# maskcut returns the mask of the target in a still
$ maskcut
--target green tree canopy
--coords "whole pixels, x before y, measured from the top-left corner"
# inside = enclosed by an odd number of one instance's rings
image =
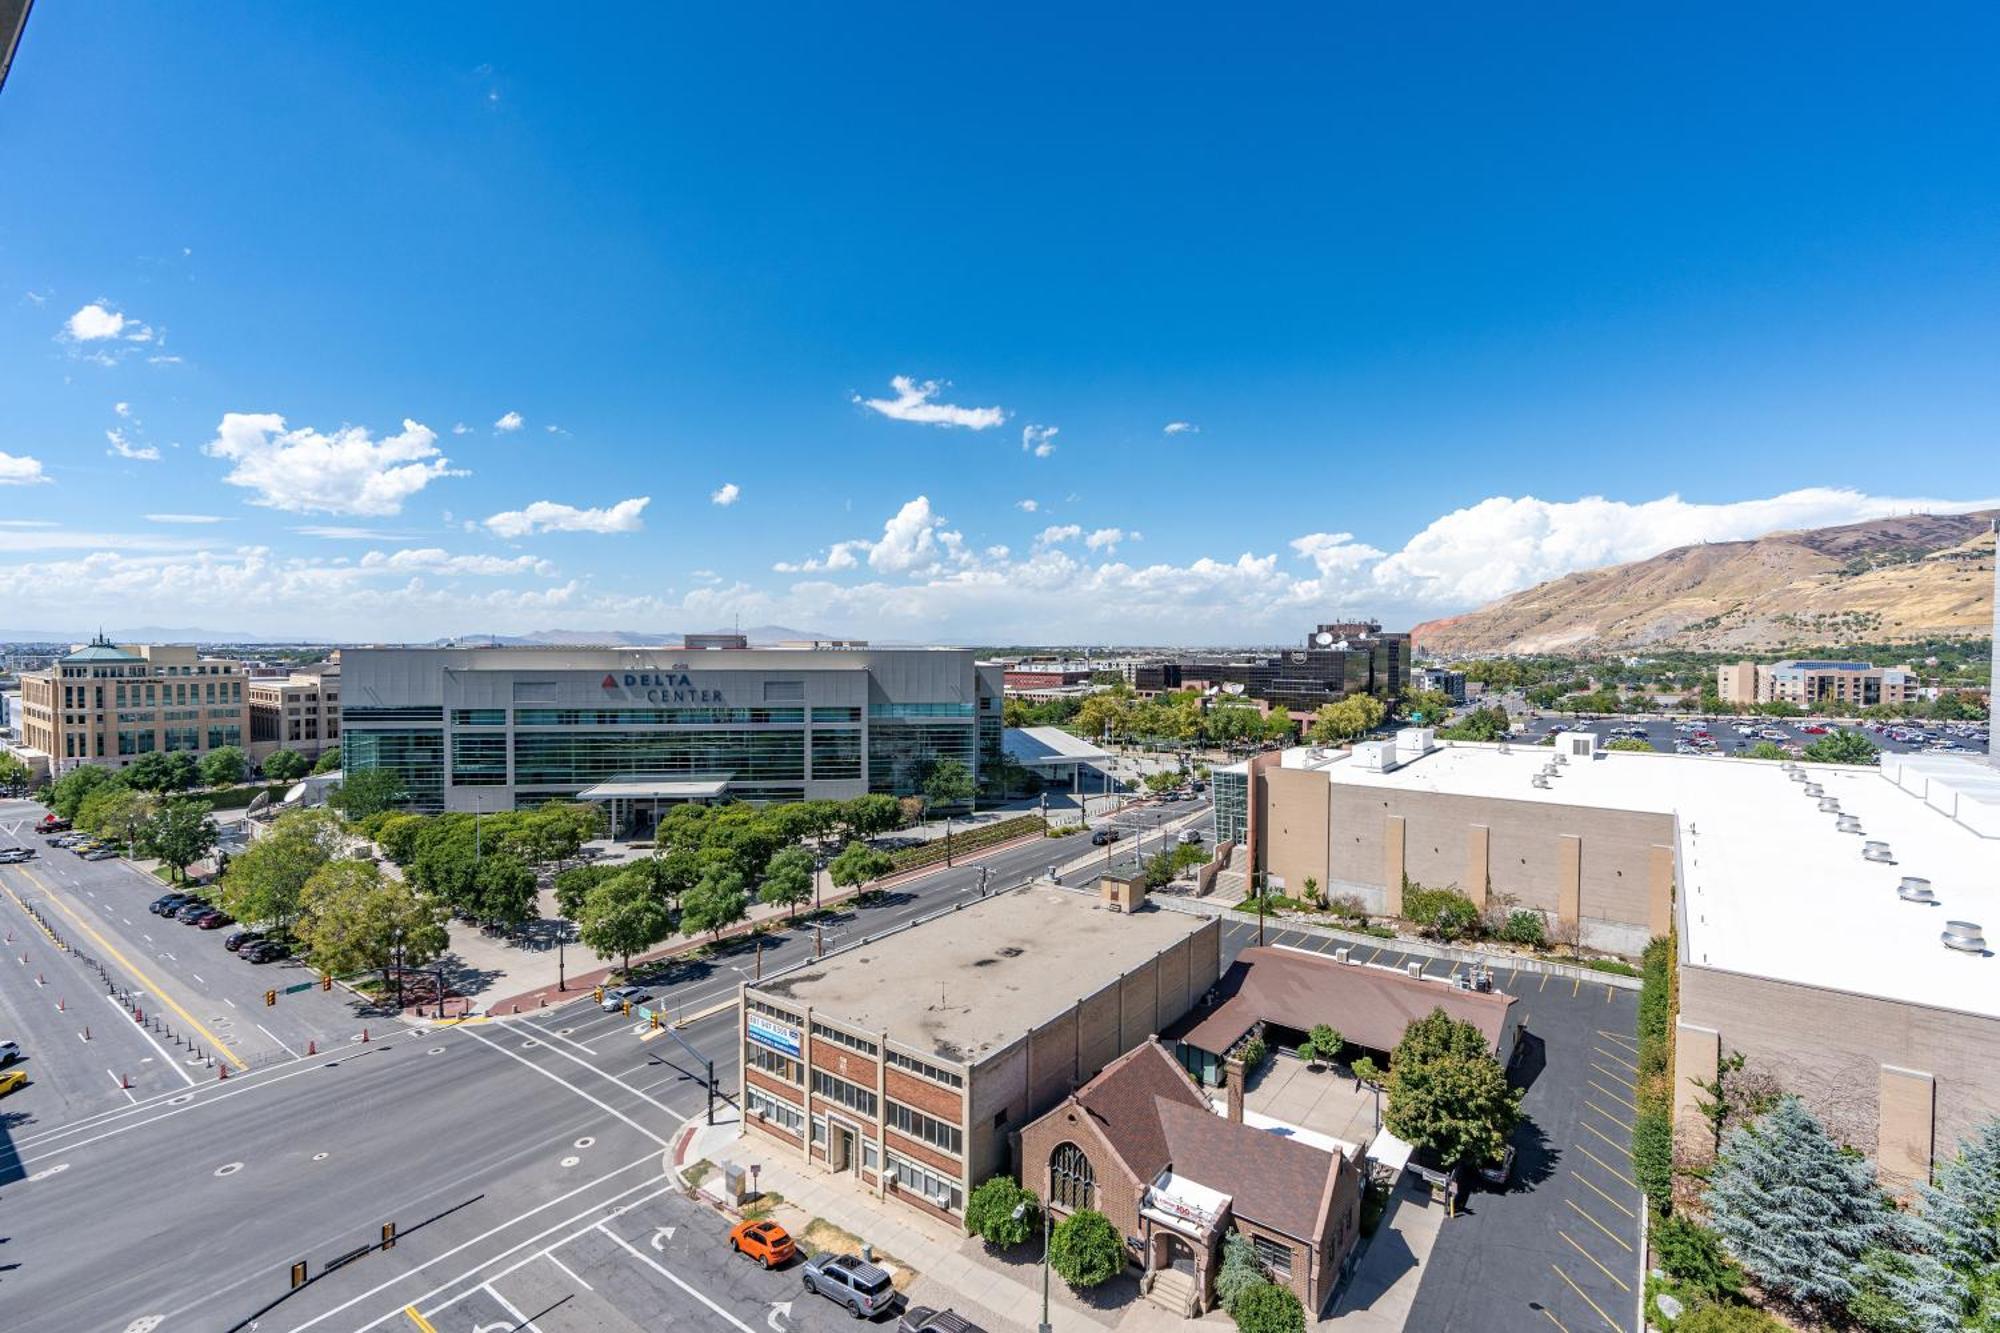
[[[174,798],[166,800],[156,815],[145,827],[144,842],[149,851],[171,869],[176,879],[182,878],[187,866],[207,855],[216,845],[218,829],[210,814],[212,807],[208,802],[184,798]]]
[[[829,864],[828,873],[832,883],[842,887],[857,887],[889,873],[895,867],[892,857],[859,841],[848,844]]]
[[[1098,1286],[1121,1273],[1125,1266],[1123,1243],[1116,1229],[1103,1214],[1091,1209],[1079,1209],[1054,1227],[1050,1238],[1049,1265],[1075,1289],[1086,1289]]]
[[[334,746],[322,751],[311,771],[315,774],[324,774],[342,769],[342,747]]]
[[[245,752],[238,746],[224,746],[210,751],[200,762],[199,769],[201,783],[211,786],[231,786],[242,782],[248,771],[248,761]]]
[[[263,761],[262,768],[266,777],[276,782],[292,782],[305,775],[310,767],[305,758],[296,751],[289,749],[279,749]]]
[[[378,768],[363,770],[343,775],[341,783],[328,795],[328,803],[350,820],[359,821],[394,808],[406,795],[405,784],[393,770]]]
[[[964,805],[971,801],[975,794],[974,780],[970,769],[961,761],[949,757],[938,759],[931,764],[923,779],[922,790],[928,809],[947,809]]]
[[[482,857],[477,866],[474,883],[475,903],[474,915],[483,922],[512,929],[537,916],[537,879],[533,870],[512,852],[500,851]]]
[[[325,810],[297,810],[280,815],[271,828],[230,859],[219,885],[224,909],[241,921],[287,928],[299,914],[304,886],[311,876],[333,859],[342,844],[337,817]]]
[[[75,825],[79,830],[133,844],[137,842],[158,811],[160,802],[157,796],[112,783],[98,786],[89,792],[80,805],[74,820]]]
[[[1306,1325],[1304,1310],[1297,1296],[1288,1288],[1269,1282],[1262,1282],[1243,1291],[1230,1311],[1240,1333],[1303,1333]]]
[[[587,890],[575,918],[580,939],[602,958],[619,957],[623,968],[629,972],[631,955],[643,952],[666,939],[673,932],[673,915],[652,889],[645,875],[627,870],[604,879]]]
[[[1879,748],[1858,732],[1846,730],[1834,730],[1806,745],[1802,753],[1806,759],[1817,762],[1852,764],[1875,764],[1879,756]]]
[[[29,784],[32,774],[26,763],[12,753],[0,752],[0,788],[25,787]]]
[[[724,928],[744,918],[748,912],[743,876],[732,868],[718,866],[708,870],[697,883],[683,894],[681,927],[688,935],[707,931],[717,938]]]
[[[449,945],[449,911],[442,902],[405,882],[385,876],[372,861],[340,860],[326,863],[312,873],[301,893],[297,933],[310,952],[312,964],[323,973],[336,975],[371,969],[382,971],[386,980],[399,960],[405,968],[420,968],[442,955]]]
[[[84,800],[92,791],[104,786],[123,785],[112,771],[95,765],[80,764],[56,780],[49,789],[48,805],[61,818],[75,821]]]
[[[967,1230],[981,1237],[987,1244],[1003,1249],[1023,1244],[1041,1225],[1039,1199],[1005,1173],[992,1176],[975,1188],[966,1200],[965,1217]],[[1020,1217],[1014,1216],[1017,1208],[1021,1210]]]
[[[759,900],[765,903],[786,906],[789,916],[795,914],[797,906],[812,897],[814,874],[812,855],[803,848],[790,846],[771,857],[759,890]]]
[[[1391,1059],[1384,1120],[1391,1132],[1408,1142],[1431,1149],[1445,1164],[1484,1163],[1499,1156],[1518,1120],[1521,1092],[1510,1085],[1504,1071],[1490,1053],[1486,1038],[1473,1024],[1453,1019],[1440,1008],[1410,1024]]]

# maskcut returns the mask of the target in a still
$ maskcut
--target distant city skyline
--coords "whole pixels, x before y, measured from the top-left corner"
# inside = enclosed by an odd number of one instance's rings
[[[353,641],[768,624],[883,641],[1285,643],[1313,621],[1371,615],[1393,629],[1469,609],[1539,581],[1700,541],[1998,503],[2000,276],[1989,260],[1999,122],[1980,60],[1997,20],[1983,8],[1884,19],[1863,8],[1733,16],[1727,51],[1705,25],[1586,10],[1539,24],[1470,7],[1434,19],[1285,10],[1252,27],[1196,7],[1152,7],[1145,22],[1052,9],[894,20],[799,12],[778,44],[744,13],[643,11],[552,32],[542,12],[447,6],[391,15],[220,5],[192,13],[38,7],[0,100],[0,148],[25,189],[0,193],[0,538],[11,628],[150,624]],[[284,78],[187,76],[228,65]]]

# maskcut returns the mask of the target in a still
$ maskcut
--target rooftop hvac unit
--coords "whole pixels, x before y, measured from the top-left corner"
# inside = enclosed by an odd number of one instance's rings
[[[1568,762],[1568,756],[1558,749],[1552,761],[1556,765],[1566,765]]]
[[[1803,770],[1793,766],[1788,766],[1787,770],[1789,778],[1792,782],[1802,783],[1806,781],[1807,776]]]
[[[1941,941],[1947,948],[1966,953],[1983,954],[1987,948],[1980,925],[1976,923],[1963,921],[1948,921],[1941,935]]]
[[[1839,832],[1858,834],[1862,832],[1862,827],[1858,817],[1852,814],[1841,814],[1837,820],[1837,828]]]
[[[1840,803],[1837,797],[1822,797],[1818,803],[1818,808],[1821,812],[1838,814],[1840,810]]]
[[[1881,841],[1867,841],[1864,845],[1863,852],[1864,858],[1875,862],[1892,863],[1893,859],[1890,848],[1888,843]]]
[[[1804,793],[1810,798],[1820,798],[1823,794],[1823,787],[1817,783],[1808,783],[1803,789]]]
[[[1897,890],[1899,898],[1905,901],[1934,906],[1939,901],[1931,887],[1930,881],[1924,877],[1907,876],[1902,878]]]
[[[1538,772],[1531,777],[1531,785],[1536,788],[1541,789],[1550,789],[1550,781],[1546,774]]]

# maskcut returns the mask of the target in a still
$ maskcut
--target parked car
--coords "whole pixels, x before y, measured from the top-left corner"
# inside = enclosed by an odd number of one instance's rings
[[[184,905],[172,914],[175,920],[185,925],[191,925],[198,919],[212,909],[211,905],[197,898],[190,898]]]
[[[38,831],[44,833],[66,831],[72,827],[71,822],[54,814],[50,813],[43,816],[35,826]]]
[[[984,1329],[950,1310],[939,1310],[917,1305],[904,1311],[897,1323],[898,1333],[985,1333]]]
[[[11,1065],[20,1058],[21,1052],[18,1042],[11,1040],[0,1041],[0,1069]]]
[[[289,956],[290,949],[281,942],[266,939],[254,942],[239,949],[238,956],[254,964],[262,964],[283,959]]]
[[[822,1295],[845,1307],[857,1318],[871,1317],[890,1309],[896,1297],[888,1272],[853,1255],[824,1252],[807,1260],[801,1276],[806,1293]]]
[[[1096,829],[1091,836],[1091,844],[1095,846],[1102,846],[1122,840],[1122,830],[1114,827]]]
[[[233,923],[233,918],[218,908],[212,908],[197,916],[191,924],[200,929],[207,930],[217,929]]]
[[[4,1072],[0,1072],[0,1096],[4,1096],[26,1085],[28,1081],[28,1076],[26,1070],[11,1070]]]
[[[121,853],[116,849],[108,846],[100,846],[91,849],[83,854],[83,859],[90,861],[100,861],[117,858]]]
[[[636,1006],[653,998],[652,993],[642,986],[624,986],[607,989],[601,1007],[603,1012],[620,1012],[627,1002]]]
[[[1190,828],[1181,831],[1178,835],[1178,843],[1185,845],[1199,845],[1203,840],[1202,830]]]
[[[163,895],[152,902],[149,906],[149,911],[156,915],[165,916],[182,908],[190,901],[191,896],[180,891]]]
[[[22,847],[11,847],[0,850],[0,864],[14,864],[24,862],[36,856],[36,852],[32,848]]]
[[[729,1243],[732,1251],[758,1261],[768,1270],[781,1266],[796,1255],[796,1247],[788,1232],[780,1225],[767,1221],[748,1220],[739,1223],[729,1234]]]
[[[224,939],[224,946],[227,951],[236,952],[248,945],[262,941],[265,937],[262,932],[251,930],[241,930],[233,933]]]

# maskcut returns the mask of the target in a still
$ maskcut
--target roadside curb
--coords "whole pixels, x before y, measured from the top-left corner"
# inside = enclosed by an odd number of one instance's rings
[[[733,996],[728,999],[689,1014],[685,1014],[670,1025],[675,1029],[680,1029],[736,1008],[739,1000]]]

